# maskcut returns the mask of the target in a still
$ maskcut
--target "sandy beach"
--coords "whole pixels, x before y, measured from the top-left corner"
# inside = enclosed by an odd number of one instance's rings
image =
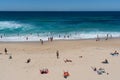
[[[103,40],[99,41],[91,40],[61,40],[50,42],[44,42],[43,46],[42,44],[41,46],[40,42],[0,42],[0,80],[65,80],[64,76],[63,78],[63,73],[64,71],[68,71],[70,75],[67,79],[70,80],[120,80],[119,72],[120,70],[120,55],[116,56],[113,56],[109,54],[115,51],[115,50],[119,52],[120,52],[120,39],[110,39],[108,40]],[[44,68],[46,68],[49,70],[48,74],[40,74],[40,70]],[[100,74],[99,74],[96,72],[100,69],[98,68],[102,68],[106,71],[104,73]],[[7,48],[9,54],[5,55],[4,48]],[[57,49],[59,52],[59,59],[57,59],[56,54]],[[108,64],[100,63],[105,60],[106,59],[108,60]],[[31,58],[30,59],[32,60],[28,63],[26,63],[27,59]],[[67,59],[72,61],[70,62],[63,62]],[[95,71],[91,68],[95,68],[98,70],[96,71]],[[12,59],[9,59],[9,56],[12,56]]]

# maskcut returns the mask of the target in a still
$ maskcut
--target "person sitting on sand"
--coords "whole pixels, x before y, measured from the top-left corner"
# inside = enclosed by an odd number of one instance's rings
[[[79,58],[82,58],[84,56],[79,56]]]
[[[40,73],[43,74],[47,74],[49,72],[47,68],[40,70]]]
[[[64,73],[64,78],[68,78],[66,77],[70,76],[69,72],[67,71],[65,72]]]
[[[97,71],[97,68],[95,67],[90,67],[94,70],[92,71]]]
[[[30,57],[29,60],[28,58],[26,63],[30,63],[31,61]]]
[[[9,59],[12,59],[12,56],[10,54]]]
[[[107,59],[104,59],[106,60],[101,62],[104,64],[108,64],[109,63]]]
[[[72,60],[68,59],[67,59],[63,61],[66,63],[67,62],[72,62]]]
[[[4,51],[6,55],[8,51],[8,50],[5,48]]]
[[[115,54],[119,54],[116,50],[114,53]]]

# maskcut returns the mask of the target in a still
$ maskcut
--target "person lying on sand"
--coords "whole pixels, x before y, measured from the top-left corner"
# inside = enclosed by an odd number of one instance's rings
[[[47,74],[49,72],[47,68],[42,68],[44,69],[40,70],[40,73],[43,74]]]
[[[63,61],[66,63],[67,62],[72,62],[72,60],[68,59],[67,59]]]
[[[113,56],[117,55],[118,57],[119,54],[116,50],[115,52],[110,54]]]
[[[69,72],[67,71],[65,71],[63,76],[65,77],[63,78],[68,78],[66,77],[70,76]]]
[[[97,71],[98,76],[99,75],[103,75],[101,74],[106,73],[104,68],[99,68]]]

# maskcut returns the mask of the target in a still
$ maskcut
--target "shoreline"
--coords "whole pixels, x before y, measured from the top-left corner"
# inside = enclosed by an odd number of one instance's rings
[[[87,39],[55,39],[52,41],[75,41],[88,40],[95,40],[96,42],[96,38],[91,38]],[[0,41],[0,43],[25,43],[23,42],[27,43],[34,42],[32,43],[37,42],[41,42],[39,41],[34,41],[27,40],[23,41]],[[120,37],[111,37],[113,38],[108,38],[108,40],[119,39],[120,39]],[[105,36],[104,38],[100,38],[100,40],[105,40],[106,42],[105,38],[106,40]],[[45,42],[49,42],[51,41],[45,40],[43,41]]]

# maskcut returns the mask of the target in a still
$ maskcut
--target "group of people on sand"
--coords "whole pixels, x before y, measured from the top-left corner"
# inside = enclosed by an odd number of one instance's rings
[[[97,69],[96,67],[90,67],[94,70],[93,71],[97,72],[98,75],[101,75],[106,73],[108,75],[110,74],[104,70],[106,69],[100,67],[100,68]],[[63,77],[66,78],[70,76],[70,73],[68,71],[64,71],[63,73]],[[49,72],[48,69],[43,69],[39,71],[41,72],[39,73],[43,74],[47,74]],[[100,63],[106,64],[110,63],[109,62],[106,58],[105,60]],[[57,59],[59,59],[59,51],[57,49],[56,54]],[[72,62],[72,60],[68,59],[67,59],[63,61],[66,63],[67,62]],[[112,52],[112,56],[114,54],[119,54],[116,50],[113,54]],[[78,57],[82,58],[82,56],[80,56]]]
[[[50,71],[46,68],[42,68],[44,69],[40,69],[40,74],[48,74],[49,72]],[[68,71],[64,71],[63,73],[63,77],[66,78],[70,76],[70,73]],[[57,49],[56,54],[57,59],[59,59],[59,51]]]
[[[101,75],[105,73],[108,75],[109,73],[106,72],[104,68],[101,68],[101,67],[97,69],[96,67],[90,67],[94,70],[93,71],[97,72],[98,75]]]
[[[94,70],[93,71],[97,72],[97,74],[102,75],[104,73],[108,74],[106,75],[109,75],[108,71],[107,73],[106,72],[104,68],[100,68],[98,69],[95,67],[90,67]],[[117,55],[118,57],[119,53],[116,51],[112,53],[110,53],[112,56]],[[100,63],[106,64],[110,63],[109,62],[106,58],[105,60]]]
[[[6,48],[5,47],[4,51],[7,56],[8,54],[8,49]],[[11,56],[10,54],[9,59],[12,59],[12,55]]]
[[[116,56],[114,55],[118,56],[120,54],[116,51],[113,53],[109,53],[113,56]]]
[[[104,70],[106,69],[99,67],[101,68],[91,67],[93,70],[93,71],[97,72],[98,75],[101,75],[105,73],[108,75],[110,74]],[[40,74],[48,74],[49,72],[50,71],[46,68],[42,68],[44,69],[40,69]],[[63,77],[66,78],[70,76],[70,73],[68,71],[64,71],[63,73]],[[59,51],[58,49],[56,52],[56,56],[58,60],[60,58]],[[106,64],[110,63],[109,62],[106,58],[105,60],[100,63]],[[109,54],[114,55],[118,55],[120,54],[116,51],[112,53]],[[67,59],[63,61],[66,63],[67,62],[72,62],[72,60],[68,59]],[[26,62],[26,63],[30,63],[31,61],[31,59],[29,57]],[[5,54],[8,54],[8,51],[6,47],[4,50]],[[12,56],[10,56],[9,59],[12,59]],[[78,56],[81,58],[82,58],[82,56]]]

